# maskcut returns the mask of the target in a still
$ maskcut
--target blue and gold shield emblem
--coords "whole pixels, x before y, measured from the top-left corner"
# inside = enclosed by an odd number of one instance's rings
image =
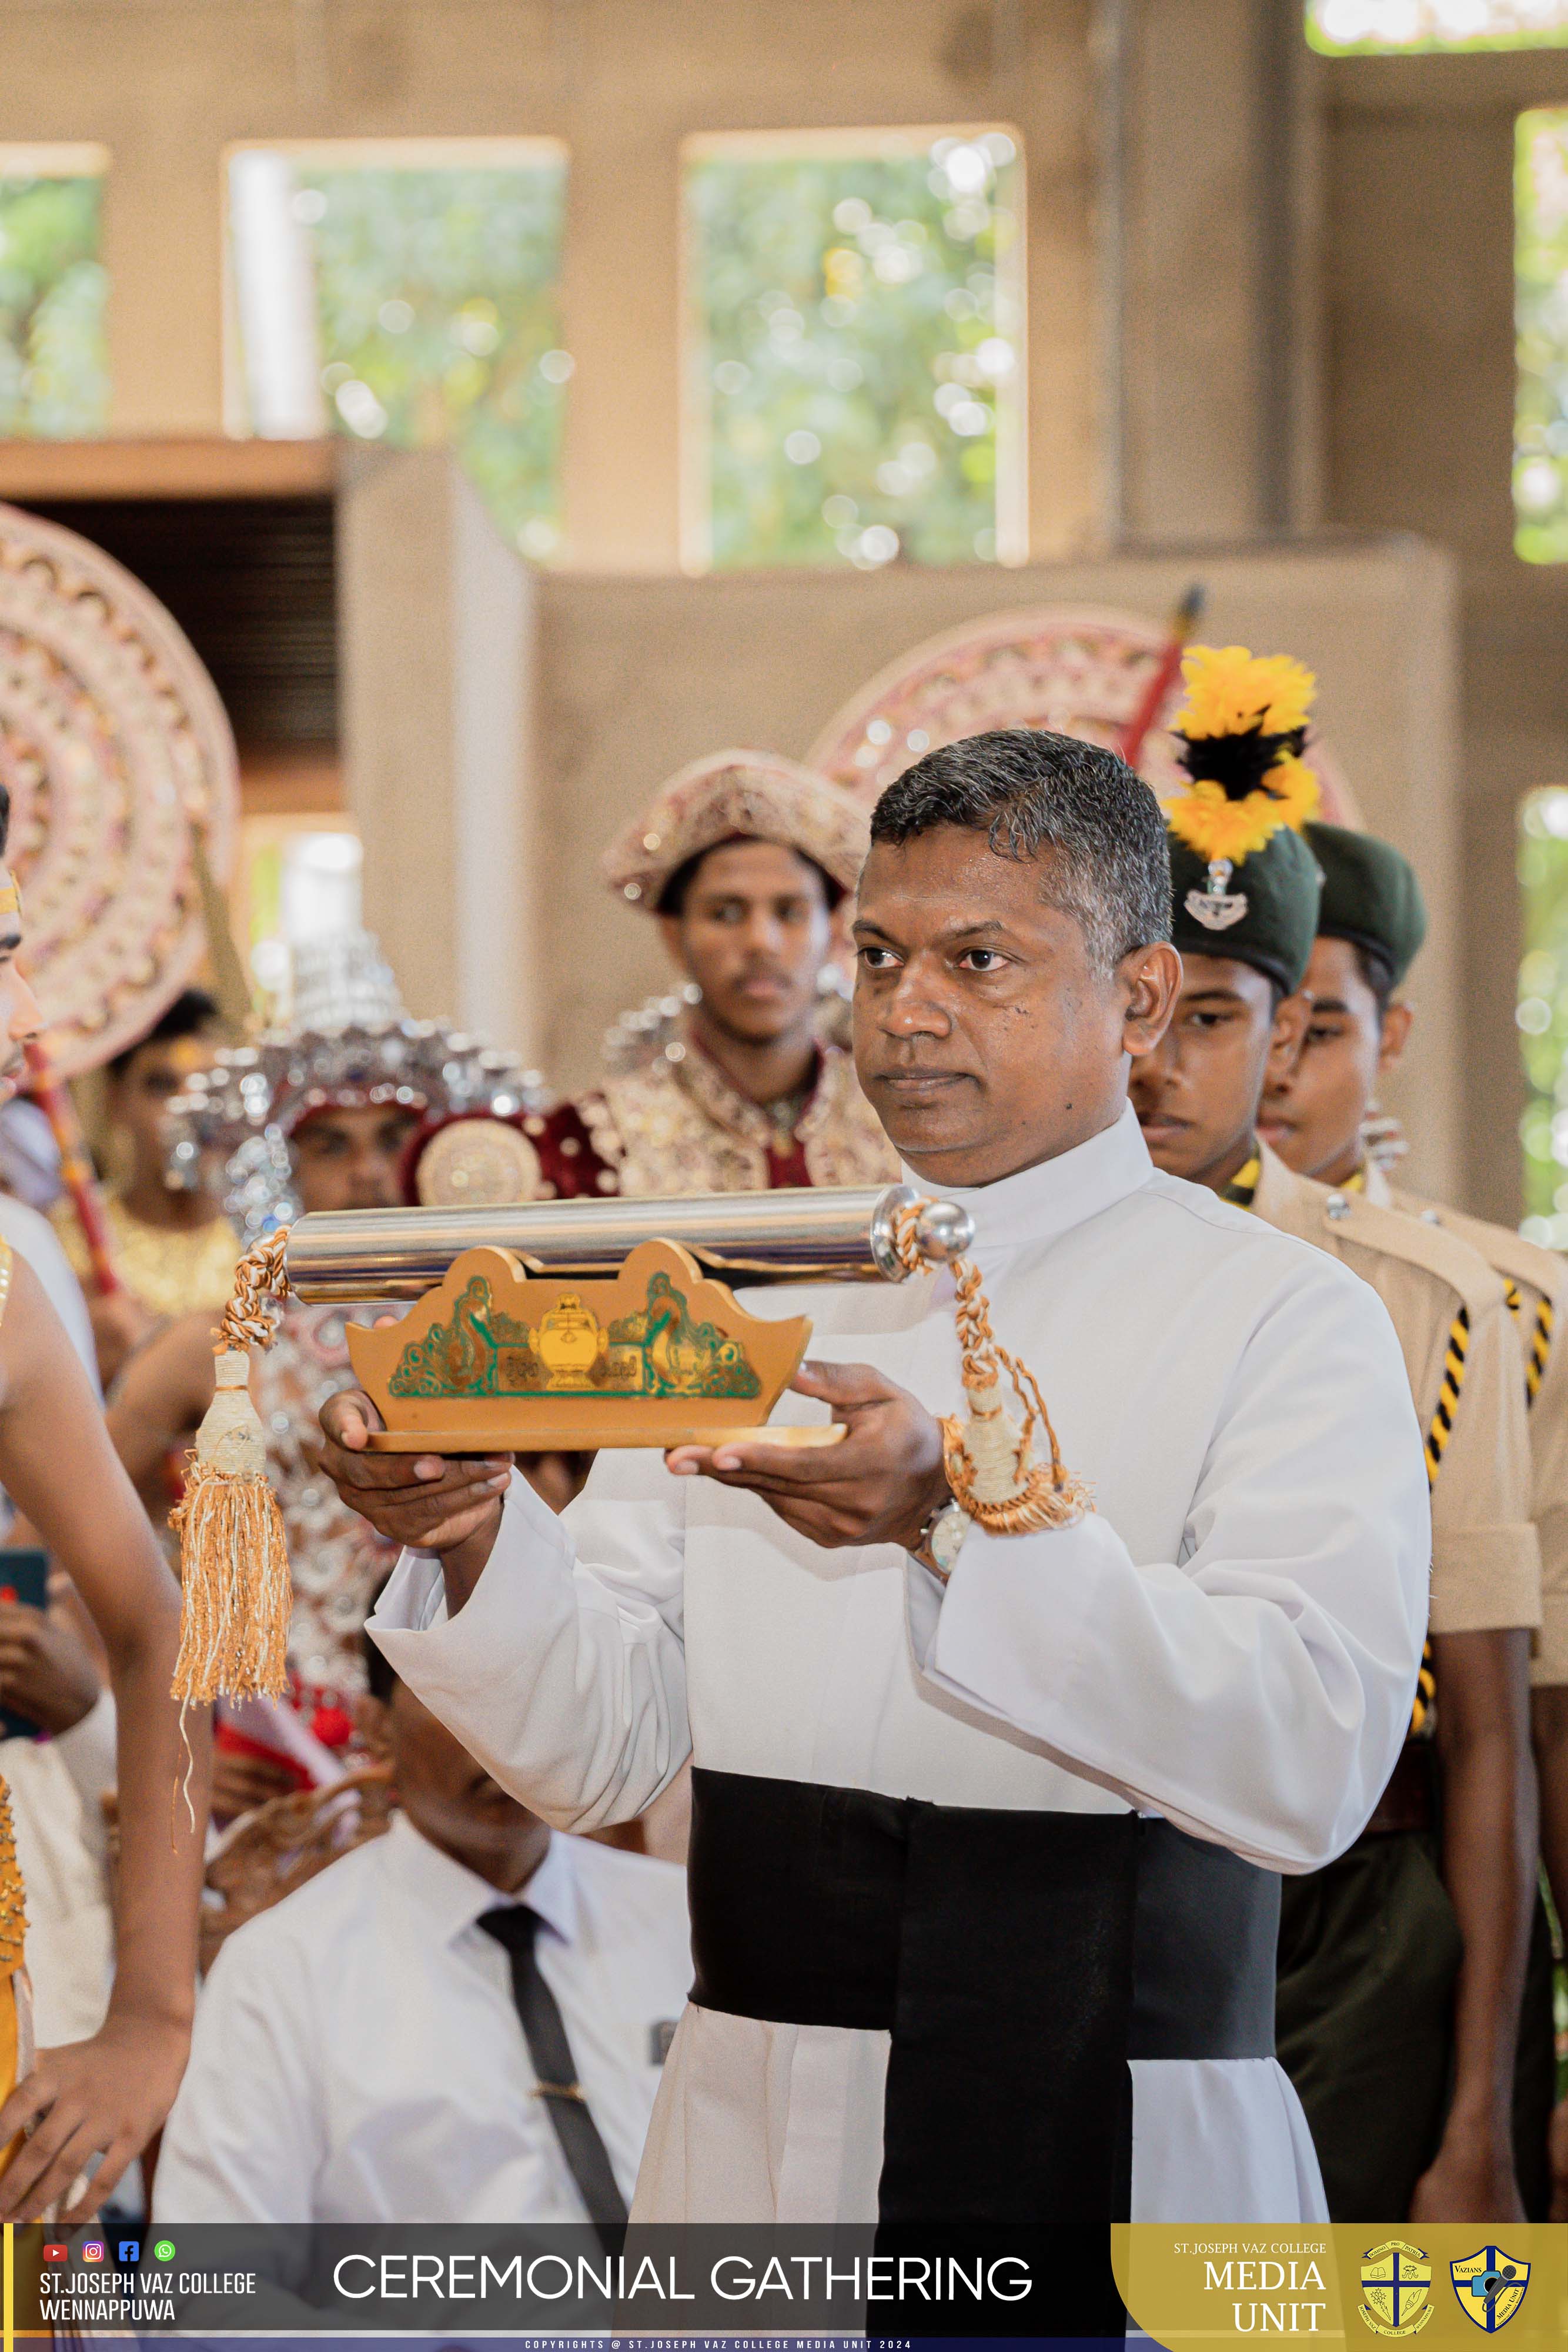
[[[1432,2317],[1433,2306],[1430,2298],[1430,2262],[1422,2250],[1406,2242],[1393,2240],[1367,2252],[1361,2263],[1362,2300],[1358,2309],[1364,2324],[1375,2334],[1389,2338],[1409,2336],[1420,2331]]]
[[[1461,2311],[1482,2331],[1492,2334],[1507,2325],[1523,2302],[1531,2273],[1531,2263],[1511,2256],[1494,2245],[1486,2245],[1470,2256],[1450,2263],[1451,2278]]]

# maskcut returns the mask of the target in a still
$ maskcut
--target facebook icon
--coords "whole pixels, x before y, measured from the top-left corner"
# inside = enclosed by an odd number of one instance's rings
[[[140,2242],[135,2240],[124,2240],[118,2242],[118,2263],[123,2265],[135,2265],[140,2260]]]

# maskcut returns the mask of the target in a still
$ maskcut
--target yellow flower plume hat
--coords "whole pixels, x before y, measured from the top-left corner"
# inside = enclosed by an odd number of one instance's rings
[[[1287,656],[1255,656],[1248,648],[1194,646],[1184,656],[1182,667],[1186,695],[1174,724],[1181,761],[1193,782],[1166,811],[1171,832],[1204,858],[1239,864],[1286,826],[1298,831],[1316,812],[1320,799],[1317,777],[1301,760],[1316,677],[1302,664]]]

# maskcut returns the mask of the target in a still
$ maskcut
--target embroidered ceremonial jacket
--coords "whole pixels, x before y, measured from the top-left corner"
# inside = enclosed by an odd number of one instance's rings
[[[816,1079],[804,1104],[788,1126],[741,1095],[686,1031],[648,1066],[606,1080],[601,1088],[545,1113],[517,1113],[510,1119],[508,1179],[519,1199],[613,1194],[633,1197],[816,1186],[864,1186],[897,1180],[898,1161],[856,1079],[851,1056],[837,1045],[821,1045]],[[482,1121],[465,1118],[436,1129],[418,1155],[483,1151]]]

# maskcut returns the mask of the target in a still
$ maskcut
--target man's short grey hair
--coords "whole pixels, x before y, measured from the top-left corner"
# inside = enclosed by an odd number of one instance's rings
[[[1169,837],[1155,793],[1114,753],[1071,737],[1040,730],[1014,729],[969,737],[926,753],[883,793],[871,817],[871,840],[897,845],[943,825],[985,834],[994,853],[1020,861],[1056,852],[1042,897],[1080,921],[1092,963],[1107,973],[1131,950],[1172,938]]]

